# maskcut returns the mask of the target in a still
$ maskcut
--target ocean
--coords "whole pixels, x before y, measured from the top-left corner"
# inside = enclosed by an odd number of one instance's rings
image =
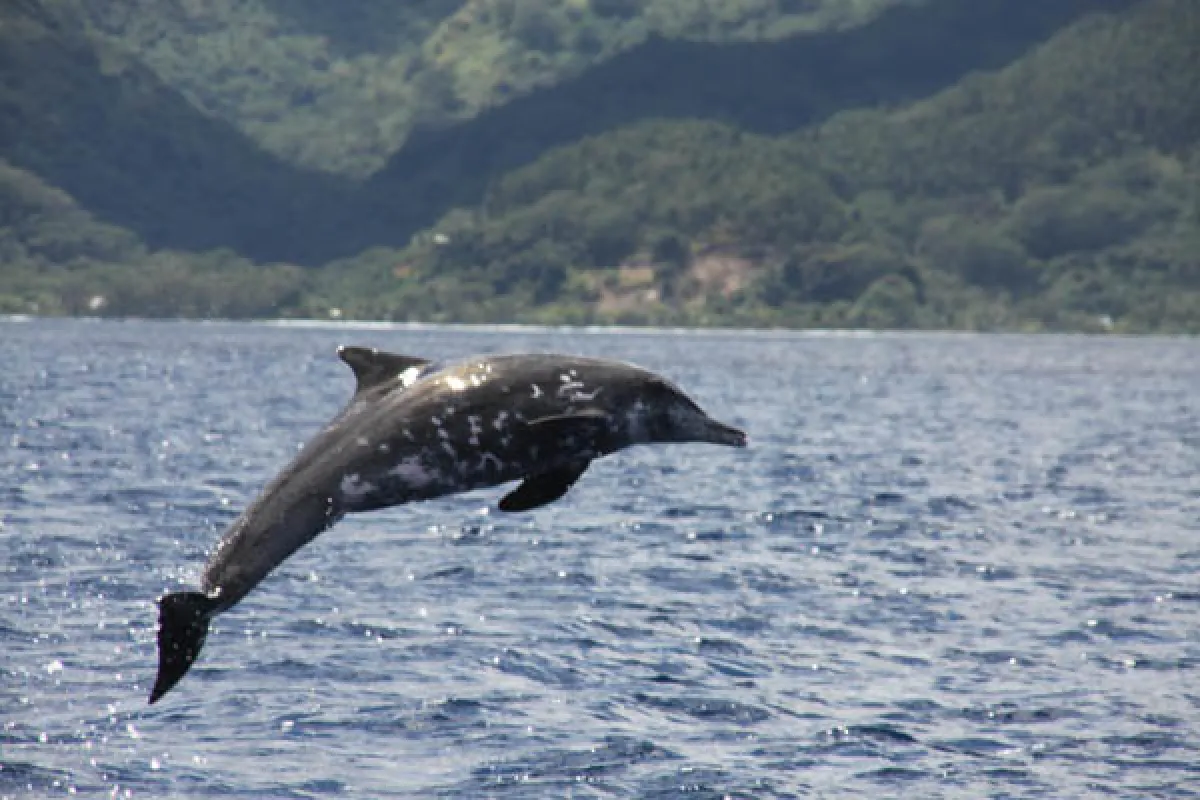
[[[309,798],[789,798],[793,797],[1048,798],[1200,797],[1200,339],[1122,337],[600,330],[4,319],[0,334],[0,797]],[[685,444],[634,448],[598,461],[560,502],[525,515],[494,512],[502,488],[348,517],[290,559],[237,607],[217,620],[196,668],[156,706],[145,702],[156,669],[156,597],[196,583],[207,554],[236,515],[350,395],[354,380],[334,352],[344,342],[439,359],[493,352],[558,351],[626,359],[664,373],[714,416],[749,432],[747,450]]]

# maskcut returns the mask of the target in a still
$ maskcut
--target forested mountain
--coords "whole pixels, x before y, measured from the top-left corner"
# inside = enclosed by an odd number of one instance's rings
[[[412,127],[466,119],[539,86],[549,86],[639,44],[651,35],[717,41],[774,39],[802,31],[834,30],[859,23],[888,7],[913,0],[473,0],[376,0],[351,4],[311,0],[57,0],[65,17],[86,27],[91,36],[133,56],[202,111],[233,124],[277,155],[304,166],[362,176],[375,171],[401,144]]]
[[[0,6],[0,311],[237,316],[341,314],[376,318],[1031,329],[1200,330],[1200,4],[1187,0],[651,0],[444,0],[346,5],[304,0],[13,0]]]

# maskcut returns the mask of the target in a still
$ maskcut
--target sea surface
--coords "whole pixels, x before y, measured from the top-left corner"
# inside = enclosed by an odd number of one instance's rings
[[[0,319],[0,797],[495,798],[969,798],[1200,797],[1200,339],[595,331]],[[525,515],[495,513],[500,488],[348,518],[298,553],[215,626],[197,666],[161,703],[146,706],[155,670],[156,597],[195,584],[207,553],[239,511],[351,394],[352,376],[333,351],[342,342],[437,358],[501,351],[565,351],[629,359],[667,374],[712,414],[750,432],[746,451],[694,444],[635,448],[597,462],[561,502]]]

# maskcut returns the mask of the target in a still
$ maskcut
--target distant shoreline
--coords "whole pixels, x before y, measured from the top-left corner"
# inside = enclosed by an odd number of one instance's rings
[[[0,323],[25,323],[49,321],[67,321],[106,324],[191,324],[203,326],[251,326],[316,330],[409,331],[448,331],[483,334],[507,333],[524,334],[619,335],[673,337],[714,335],[758,339],[805,339],[954,338],[997,337],[1026,338],[1075,337],[1115,339],[1198,339],[1200,335],[1189,333],[1155,333],[1084,331],[988,331],[953,329],[766,328],[706,326],[552,325],[525,323],[445,323],[374,320],[340,320],[309,318],[253,318],[249,319],[174,317],[108,317],[73,315],[0,314]]]

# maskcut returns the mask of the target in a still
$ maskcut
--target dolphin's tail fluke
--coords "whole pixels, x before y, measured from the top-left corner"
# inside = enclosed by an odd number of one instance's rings
[[[153,704],[179,682],[196,659],[204,643],[208,631],[209,623],[219,604],[217,600],[201,592],[180,592],[165,594],[159,601],[159,629],[158,633],[159,665],[157,677],[148,702]]]

